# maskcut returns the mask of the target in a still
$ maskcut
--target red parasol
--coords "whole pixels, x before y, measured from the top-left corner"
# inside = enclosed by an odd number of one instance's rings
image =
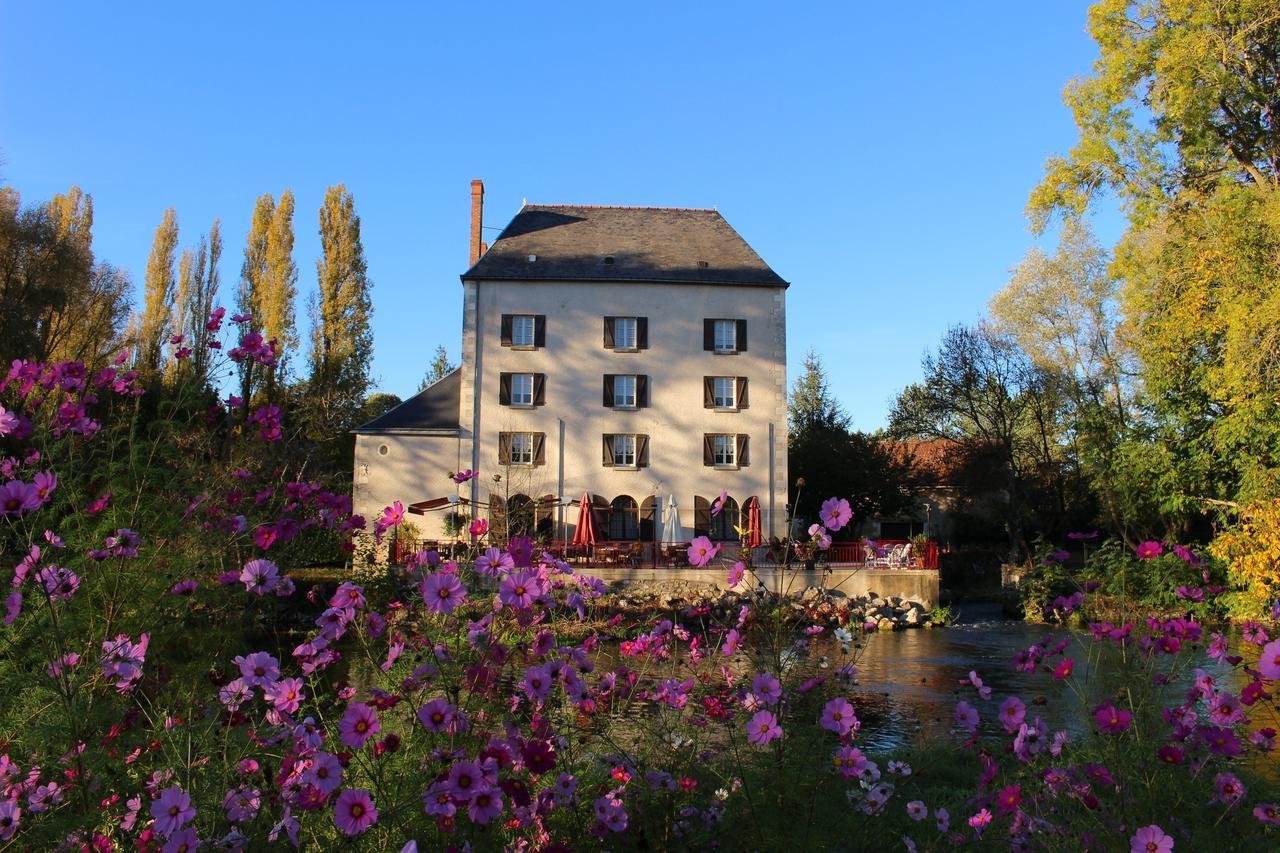
[[[594,521],[594,513],[591,498],[589,494],[584,493],[580,506],[580,511],[574,537],[572,541],[574,545],[591,546],[596,543],[598,536]]]
[[[762,544],[761,523],[761,514],[760,505],[757,497],[753,496],[747,502],[748,527],[747,544],[750,548],[758,547]]]

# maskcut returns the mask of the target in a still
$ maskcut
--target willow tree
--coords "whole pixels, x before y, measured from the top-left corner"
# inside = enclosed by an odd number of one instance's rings
[[[311,302],[312,340],[309,377],[306,390],[309,425],[313,438],[328,442],[356,423],[369,390],[372,349],[370,284],[360,236],[360,220],[355,211],[353,197],[342,184],[328,188],[319,214],[322,257],[317,262],[317,290]]]
[[[145,275],[143,312],[137,325],[137,363],[144,376],[155,376],[161,367],[165,348],[172,334],[172,316],[176,286],[174,267],[178,236],[178,226],[175,210],[169,207],[165,212],[161,223],[155,233]]]

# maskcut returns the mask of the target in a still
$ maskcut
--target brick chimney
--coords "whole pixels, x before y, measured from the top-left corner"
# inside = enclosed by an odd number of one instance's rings
[[[482,222],[484,189],[482,180],[471,180],[471,219],[470,242],[470,266],[474,266],[488,247],[482,241]]]

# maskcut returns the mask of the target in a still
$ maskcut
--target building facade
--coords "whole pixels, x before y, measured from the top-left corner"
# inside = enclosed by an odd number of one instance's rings
[[[395,499],[409,504],[443,498],[454,501],[413,520],[425,538],[445,538],[467,517],[491,516],[512,532],[535,532],[547,540],[572,539],[580,512],[570,503],[588,494],[600,538],[615,541],[686,541],[698,533],[731,540],[751,498],[758,500],[762,536],[783,535],[787,489],[785,292],[787,285],[714,210],[525,205],[489,248],[479,242],[483,187],[473,182],[472,265],[463,275],[462,366],[436,384],[356,431],[355,510],[370,517]],[[456,487],[447,473],[472,468],[479,475]],[[672,540],[666,509],[673,496],[680,523]],[[729,495],[725,512],[711,516],[710,505],[724,491]]]

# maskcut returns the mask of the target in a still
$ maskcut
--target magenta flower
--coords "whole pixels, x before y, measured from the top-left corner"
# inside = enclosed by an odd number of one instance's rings
[[[47,503],[50,499],[57,486],[57,477],[55,473],[51,471],[43,471],[35,474],[33,478],[33,485],[41,504]]]
[[[780,700],[782,693],[780,684],[776,677],[768,673],[754,675],[752,682],[752,693],[763,702],[770,705],[775,704]]]
[[[1053,677],[1058,680],[1064,680],[1070,676],[1074,667],[1074,660],[1070,658],[1064,658],[1055,668],[1053,672]]]
[[[1108,703],[1100,707],[1094,712],[1094,718],[1101,731],[1108,733],[1119,733],[1128,729],[1132,719],[1131,713],[1122,709],[1118,709]]]
[[[988,809],[984,808],[968,819],[969,826],[980,832],[993,821],[993,816]]]
[[[546,667],[532,667],[527,670],[523,684],[523,691],[531,700],[539,704],[543,703],[548,697],[554,684],[554,678]]]
[[[428,609],[440,613],[448,614],[465,601],[466,597],[466,590],[458,579],[457,575],[450,572],[437,572],[427,577],[421,587],[422,597]]]
[[[265,690],[278,680],[280,675],[279,662],[275,657],[266,652],[256,652],[246,656],[238,656],[232,660],[240,669],[245,684],[250,687],[261,687]]]
[[[305,696],[303,688],[304,682],[298,678],[284,678],[269,687],[266,692],[268,698],[273,704],[276,710],[282,713],[289,714],[296,712]]]
[[[417,714],[418,719],[428,731],[437,732],[444,731],[456,716],[457,707],[442,698],[436,698],[421,708]]]
[[[962,700],[958,703],[955,714],[955,719],[958,726],[971,733],[976,733],[979,721],[979,715],[977,711],[966,702]]]
[[[162,791],[157,799],[152,802],[150,812],[155,821],[154,827],[157,833],[167,838],[180,829],[195,816],[196,810],[191,805],[190,797],[177,786],[172,786]]]
[[[512,572],[499,582],[499,597],[502,602],[516,609],[528,609],[543,592],[541,584],[536,573],[528,571]]]
[[[22,811],[15,800],[0,800],[0,841],[8,841],[15,835],[20,825]]]
[[[5,600],[5,612],[4,621],[5,625],[12,625],[21,612],[23,601],[23,597],[21,593],[15,590],[8,595]]]
[[[727,585],[732,588],[737,586],[743,580],[745,573],[745,566],[743,562],[739,561],[734,564],[730,569],[727,576]]]
[[[24,512],[34,511],[40,508],[41,503],[37,489],[19,480],[11,480],[0,487],[0,516],[20,517]]]
[[[318,752],[312,757],[310,767],[304,772],[302,779],[304,783],[310,785],[327,794],[331,793],[340,786],[343,774],[343,768],[338,758],[334,755],[324,752]]]
[[[1150,559],[1160,556],[1164,551],[1163,545],[1157,541],[1146,541],[1139,545],[1136,550],[1137,557],[1141,559]]]
[[[936,826],[939,832],[944,833],[948,831],[950,826],[949,821],[949,813],[947,809],[943,808],[936,808],[935,813]]]
[[[127,635],[117,635],[112,641],[104,641],[102,645],[103,653],[100,663],[102,671],[107,677],[116,679],[115,686],[119,692],[124,693],[133,689],[141,678],[143,665],[149,644],[149,634],[143,633],[137,643],[132,642]]]
[[[858,721],[855,715],[853,705],[843,697],[837,697],[826,703],[819,724],[824,728],[834,732],[838,735],[843,736],[858,726]]]
[[[484,825],[500,815],[504,807],[501,791],[495,788],[489,788],[475,792],[467,807],[468,816],[475,824]]]
[[[356,748],[362,748],[369,738],[379,733],[380,727],[376,711],[370,706],[363,703],[352,703],[348,707],[339,725],[342,744]]]
[[[461,484],[473,478],[476,474],[476,472],[470,469],[461,472],[450,474],[450,478],[457,484]]]
[[[1130,840],[1131,844],[1130,853],[1170,853],[1174,847],[1174,840],[1157,825],[1150,825],[1137,830]]]
[[[446,777],[447,792],[456,800],[462,802],[468,801],[478,792],[489,788],[488,784],[484,778],[483,770],[478,763],[471,761],[458,761],[451,766]]]
[[[470,524],[469,531],[471,535],[476,538],[481,538],[488,533],[488,523],[486,519],[476,519]]]
[[[1024,721],[1025,717],[1026,706],[1019,698],[1011,696],[1001,704],[998,715],[1007,732],[1011,734],[1017,732]]]
[[[1258,662],[1258,671],[1267,679],[1280,679],[1280,639],[1272,641],[1263,647]]]
[[[349,836],[359,835],[377,822],[378,814],[370,795],[367,791],[356,789],[345,789],[338,796],[334,806],[334,820],[338,829]]]
[[[974,671],[970,671],[968,678],[969,682],[973,685],[982,699],[989,699],[991,695],[991,688],[985,685],[980,676]]]
[[[223,804],[228,820],[233,822],[250,821],[255,819],[261,807],[262,796],[260,791],[245,784],[241,784],[237,788],[229,790],[224,798]]]
[[[710,512],[713,517],[718,515],[722,510],[729,497],[727,490],[722,490],[721,494],[714,500]]]
[[[719,551],[719,546],[715,546],[707,536],[699,536],[692,540],[688,549],[688,558],[689,564],[695,567],[703,567],[710,563]]]
[[[1016,810],[1021,801],[1021,790],[1020,786],[1015,784],[1003,788],[997,795],[996,801],[997,809],[1001,814],[1008,815],[1013,814]]]
[[[928,815],[928,809],[923,801],[917,800],[906,803],[906,807],[908,815],[912,820],[919,821],[924,820]]]
[[[261,596],[274,590],[279,580],[278,567],[273,563],[264,559],[256,559],[243,564],[239,579],[245,586],[246,590]]]
[[[849,503],[846,499],[831,497],[822,504],[819,516],[826,529],[833,532],[839,530],[850,522],[852,515],[852,511]]]
[[[752,742],[762,746],[782,736],[783,732],[775,715],[768,711],[761,711],[756,713],[747,724],[748,739]]]
[[[1280,826],[1280,810],[1275,804],[1269,803],[1260,803],[1253,809],[1252,814],[1262,823],[1273,826]]]
[[[845,779],[859,778],[867,771],[871,764],[859,748],[845,746],[837,750],[833,759],[833,765]]]
[[[0,404],[0,436],[4,436],[16,433],[19,429],[20,425],[20,420],[18,416],[6,410],[4,406]]]
[[[1214,779],[1215,797],[1219,802],[1228,805],[1234,805],[1245,797],[1245,788],[1240,779],[1233,774],[1227,772],[1217,773]]]

